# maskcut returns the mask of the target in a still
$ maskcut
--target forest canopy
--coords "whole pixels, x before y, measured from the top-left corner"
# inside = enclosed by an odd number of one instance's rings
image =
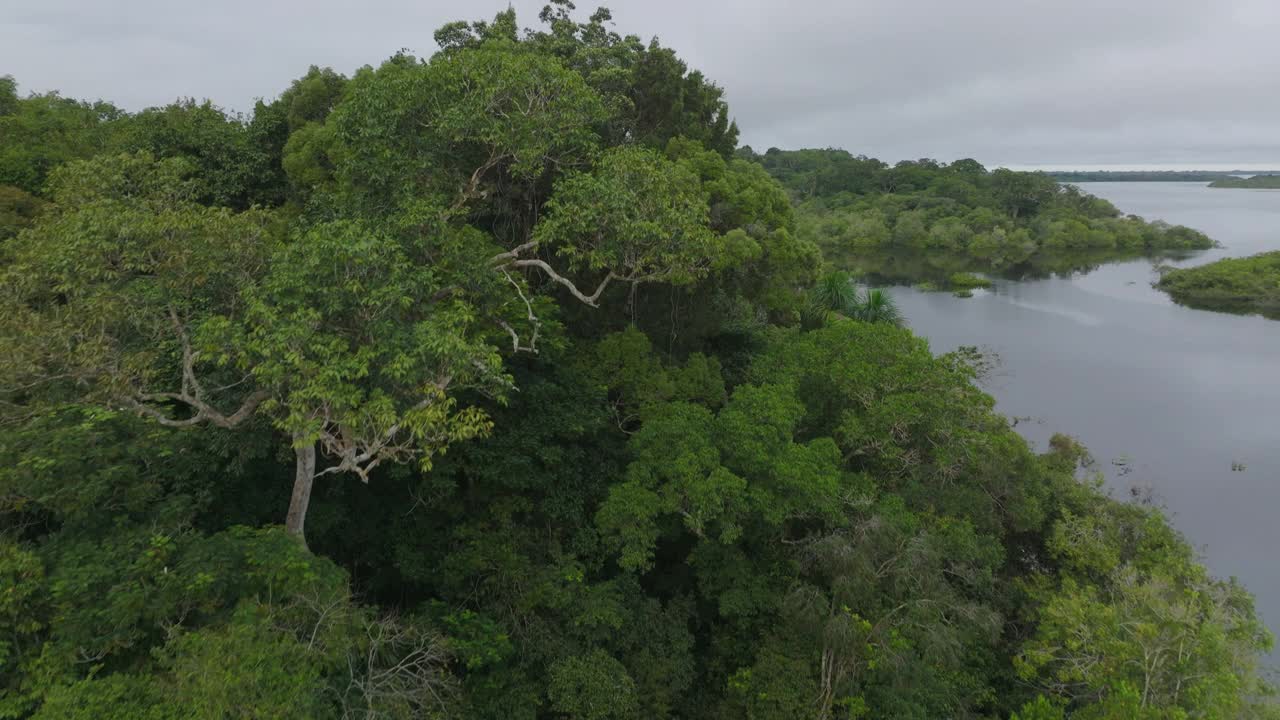
[[[852,718],[1149,719],[1279,717],[1260,661],[1273,642],[1240,584],[1211,577],[1157,508],[1107,496],[1084,448],[1063,434],[1035,452],[981,389],[990,362],[972,348],[941,355],[903,326],[887,294],[860,290],[832,264],[851,243],[946,243],[986,263],[1009,263],[1054,243],[1164,247],[1204,245],[1192,232],[1121,217],[1107,203],[1027,173],[989,172],[974,161],[893,166],[834,152],[754,153],[742,148],[722,89],[657,42],[615,32],[607,9],[584,18],[559,1],[523,30],[513,12],[438,28],[432,57],[398,54],[349,76],[315,66],[245,117],[193,100],[135,112],[0,85],[0,493],[0,718],[566,718]]]

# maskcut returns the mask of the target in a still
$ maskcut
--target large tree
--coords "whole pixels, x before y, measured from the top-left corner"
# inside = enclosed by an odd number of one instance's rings
[[[165,425],[234,427],[263,410],[290,439],[296,456],[294,489],[285,525],[301,538],[315,477],[351,472],[366,480],[384,462],[417,460],[425,466],[451,443],[489,430],[483,411],[459,402],[465,392],[499,397],[511,386],[500,352],[535,352],[549,300],[530,280],[541,278],[573,300],[595,307],[611,284],[690,283],[708,272],[718,247],[709,225],[707,196],[696,176],[655,152],[633,148],[606,151],[596,159],[590,122],[601,105],[593,90],[555,61],[500,44],[466,49],[422,63],[401,56],[359,76],[333,115],[337,207],[273,230],[265,213],[210,209],[193,201],[199,186],[184,178],[182,161],[123,156],[70,165],[58,175],[57,212],[17,244],[12,320],[29,341],[12,362],[27,384],[42,379],[71,379],[69,388],[96,402],[131,407]],[[494,207],[495,184],[518,196],[558,173],[540,222],[522,216],[493,226],[485,218],[512,217],[518,208]],[[467,222],[477,217],[489,233]]]

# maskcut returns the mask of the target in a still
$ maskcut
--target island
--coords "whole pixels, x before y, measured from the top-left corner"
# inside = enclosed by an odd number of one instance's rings
[[[1280,175],[1272,174],[1260,174],[1249,177],[1241,177],[1235,176],[1216,179],[1207,186],[1213,188],[1250,189],[1280,189]]]
[[[1273,251],[1242,258],[1229,258],[1193,268],[1164,268],[1156,287],[1169,293],[1174,300],[1189,307],[1243,313],[1257,313],[1273,319],[1280,319],[1280,251]]]

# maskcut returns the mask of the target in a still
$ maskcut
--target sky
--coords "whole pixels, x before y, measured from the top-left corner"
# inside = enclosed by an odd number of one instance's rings
[[[973,157],[990,166],[1084,168],[1159,167],[1280,168],[1280,2],[1271,0],[615,0],[609,3],[618,32],[658,39],[723,87],[744,142],[756,148],[839,147],[887,160]],[[0,74],[13,74],[23,91],[59,90],[68,97],[108,99],[131,111],[189,96],[239,111],[250,111],[256,98],[273,98],[313,63],[349,74],[361,65],[376,64],[401,48],[422,56],[434,52],[433,31],[447,21],[487,19],[509,3],[484,0],[132,0],[0,0]],[[522,26],[536,26],[541,0],[512,2]],[[584,1],[578,11],[584,19],[596,5]]]

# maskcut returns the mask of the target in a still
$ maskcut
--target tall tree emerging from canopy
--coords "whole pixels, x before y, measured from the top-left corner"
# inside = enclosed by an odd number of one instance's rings
[[[595,128],[608,144],[637,143],[661,150],[674,138],[690,139],[728,159],[736,149],[740,130],[731,118],[723,90],[697,70],[691,71],[672,49],[663,47],[656,38],[645,44],[637,35],[621,35],[611,29],[612,13],[606,8],[598,8],[584,23],[573,19],[574,4],[567,0],[552,0],[538,16],[544,28],[526,30],[522,44],[540,53],[557,58],[568,68],[578,73],[601,96],[608,111]],[[498,14],[493,22],[451,22],[436,32],[435,38],[444,53],[476,47],[493,40],[517,41],[518,28],[513,10]]]
[[[578,301],[595,306],[611,282],[691,282],[706,272],[714,252],[705,197],[695,179],[658,154],[635,150],[604,153],[591,171],[568,175],[553,187],[544,222],[537,224],[542,183],[569,168],[592,166],[597,140],[589,128],[602,110],[598,95],[556,61],[498,40],[438,55],[427,63],[399,55],[377,70],[360,72],[331,117],[338,213],[348,219],[307,224],[287,246],[257,303],[247,362],[276,392],[299,458],[288,527],[301,535],[312,478],[324,473],[350,471],[364,477],[383,460],[429,459],[451,442],[485,432],[489,422],[478,409],[457,407],[458,393],[469,390],[500,397],[510,385],[498,349],[534,353],[548,302],[529,281],[543,277]],[[315,469],[314,442],[337,464]],[[466,222],[469,218],[491,228],[490,236]]]
[[[365,480],[382,463],[416,460],[425,466],[451,443],[485,433],[491,425],[481,409],[459,403],[466,392],[500,398],[511,386],[499,349],[534,353],[552,302],[533,281],[594,307],[612,283],[690,283],[708,273],[720,246],[709,225],[708,197],[696,175],[656,152],[633,147],[600,151],[592,129],[604,107],[597,93],[552,57],[527,51],[504,39],[443,53],[424,63],[402,55],[358,75],[326,122],[335,180],[321,179],[326,204],[284,227],[261,210],[239,213],[197,205],[182,161],[123,155],[70,166],[58,182],[58,214],[19,243],[10,323],[26,323],[31,341],[12,363],[24,382],[60,378],[91,389],[87,399],[134,409],[168,426],[234,426],[263,411],[289,437],[295,453],[295,480],[286,526],[301,538],[315,477],[350,472]]]

